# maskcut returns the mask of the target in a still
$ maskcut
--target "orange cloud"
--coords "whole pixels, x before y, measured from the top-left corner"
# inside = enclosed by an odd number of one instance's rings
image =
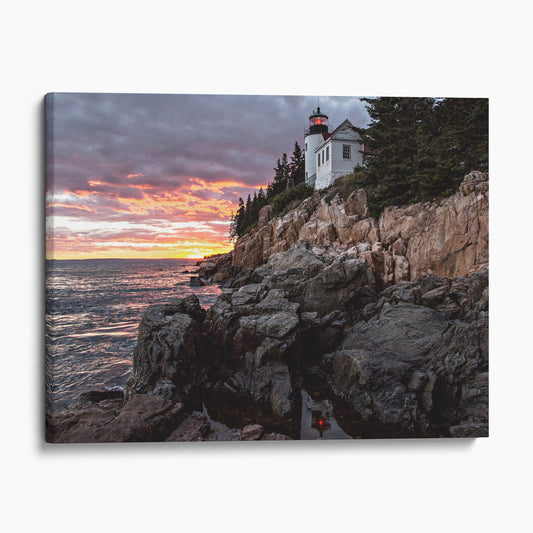
[[[124,183],[115,183],[95,178],[87,181],[88,190],[65,191],[55,197],[50,197],[47,208],[56,218],[49,225],[47,232],[47,258],[64,259],[99,258],[170,258],[198,258],[208,255],[227,252],[233,248],[228,239],[228,232],[231,216],[237,208],[236,199],[243,194],[243,190],[252,192],[255,188],[236,180],[224,180],[212,182],[191,175],[187,183],[170,190],[160,190],[157,185]],[[81,211],[91,215],[84,223]],[[125,177],[141,177],[143,174],[129,174]]]

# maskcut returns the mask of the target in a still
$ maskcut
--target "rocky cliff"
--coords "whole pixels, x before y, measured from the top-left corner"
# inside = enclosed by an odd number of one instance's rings
[[[272,218],[271,206],[261,209],[257,228],[236,242],[232,263],[237,269],[254,268],[266,263],[272,254],[288,250],[292,244],[303,239],[310,243],[316,254],[349,251],[366,260],[380,287],[386,287],[394,283],[416,279],[423,275],[432,274],[448,277],[466,276],[488,265],[488,174],[473,172],[466,176],[457,193],[437,203],[419,203],[406,206],[386,208],[378,220],[368,217],[365,190],[354,191],[345,202],[337,196],[329,201],[318,193],[302,202],[297,208],[278,218]]]
[[[54,442],[89,442],[147,440],[280,440],[290,438],[316,438],[335,427],[334,437],[473,437],[488,436],[488,176],[471,172],[454,195],[440,202],[388,208],[377,221],[368,216],[364,191],[354,191],[345,202],[335,197],[329,202],[315,194],[282,218],[272,219],[268,207],[262,210],[258,228],[237,243],[233,254],[212,258],[199,266],[205,277],[233,268],[220,297],[206,313],[194,295],[148,308],[142,319],[125,398],[103,393],[88,394],[64,413],[47,417],[47,438]]]
[[[323,254],[318,257],[306,241],[298,241],[285,253],[276,253],[252,272],[253,281],[237,289],[227,288],[206,314],[193,294],[179,301],[149,307],[142,320],[125,399],[96,394],[85,397],[64,413],[48,417],[48,438],[54,442],[86,442],[152,440],[229,440],[302,438],[306,423],[332,424],[333,407],[345,437],[472,437],[488,435],[488,272],[486,268],[468,277],[446,278],[431,274],[409,282],[403,281],[379,292],[367,262],[356,253]],[[201,410],[208,404],[209,415]]]

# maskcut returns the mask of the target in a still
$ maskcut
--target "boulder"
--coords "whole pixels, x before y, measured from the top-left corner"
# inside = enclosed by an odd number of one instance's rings
[[[218,283],[226,279],[231,275],[232,271],[233,252],[213,255],[205,258],[196,264],[199,266],[198,272],[199,278],[208,280],[215,283]]]
[[[293,390],[291,382],[291,376],[288,367],[285,363],[270,361],[265,364],[253,370],[250,382],[250,391],[254,399],[258,402],[271,406],[273,413],[283,418],[289,416],[293,413],[295,407]]]
[[[351,258],[347,256],[341,256],[323,270],[320,275],[310,279],[302,284],[302,295],[294,298],[301,303],[302,310],[309,312],[316,311],[322,316],[337,310],[351,310],[361,305],[361,293],[365,290],[370,290],[366,294],[371,294],[375,285],[374,276],[369,272],[367,261],[363,258]]]
[[[251,305],[257,303],[262,295],[266,292],[265,287],[260,284],[249,284],[242,287],[238,290],[232,293],[231,303],[234,308],[240,308],[244,306]]]
[[[234,357],[233,343],[235,334],[239,328],[239,313],[233,309],[232,302],[232,293],[223,293],[216,301],[214,305],[208,310],[207,315],[202,327],[205,335],[209,338],[214,350],[218,354],[220,362],[229,364],[231,366],[238,363],[238,358]]]
[[[347,199],[344,207],[346,215],[350,216],[354,215],[363,219],[368,217],[367,199],[367,195],[365,189],[359,189],[351,193]]]
[[[106,401],[101,401],[91,407],[75,405],[63,412],[56,415],[49,415],[47,422],[47,441],[57,443],[129,442],[134,441],[142,441],[149,442],[165,440],[179,424],[184,416],[183,405],[165,399],[161,397],[143,394],[139,394],[134,396],[126,402],[118,399]]]
[[[271,205],[267,205],[260,209],[258,219],[258,228],[262,228],[266,226],[271,219],[272,217],[272,207]]]
[[[260,440],[264,432],[263,426],[256,424],[252,424],[244,427],[241,432],[240,439],[243,441]]]
[[[201,278],[208,278],[214,274],[217,270],[217,264],[213,261],[202,261],[199,265],[198,273]]]
[[[472,322],[457,322],[446,319],[445,315],[427,307],[410,303],[384,302],[380,312],[367,322],[359,322],[350,329],[338,350],[324,356],[322,363],[332,389],[349,404],[364,421],[374,421],[399,430],[405,435],[418,436],[446,435],[455,436],[486,436],[486,425],[488,421],[488,355],[487,351],[488,329],[486,316],[481,315]]]
[[[193,413],[186,417],[183,421],[165,440],[168,442],[181,442],[202,441],[206,439],[211,429],[209,419],[205,415],[198,413]]]
[[[380,304],[370,305],[365,309],[365,316],[367,320],[376,314],[381,308],[384,302],[395,303],[401,302],[421,305],[435,309],[441,312],[448,318],[473,319],[481,313],[488,311],[488,267],[468,277],[449,279],[431,274],[409,282],[401,282],[386,289],[380,294]]]
[[[373,290],[375,283],[375,278],[368,270],[368,264],[364,257],[359,257],[353,253],[344,252],[333,255],[326,253],[317,255],[306,241],[298,241],[285,254],[273,254],[267,263],[254,271],[254,277],[269,289],[279,289],[285,291],[287,298],[292,302],[298,303],[302,312],[317,312],[321,315],[325,315],[335,310],[347,310],[358,305],[358,297],[363,289]]]
[[[149,307],[142,317],[139,328],[138,339],[133,358],[133,370],[127,384],[127,396],[149,393],[165,396],[167,398],[184,399],[192,388],[206,382],[209,370],[216,362],[212,355],[210,343],[202,333],[200,320],[205,316],[205,312],[199,310],[198,300],[192,295],[187,298],[168,305],[154,305]]]
[[[202,308],[196,295],[192,294],[183,298],[170,300],[168,305],[171,307],[167,307],[165,312],[169,314],[173,312],[186,314],[192,317],[197,323],[202,324],[206,316],[206,310]]]

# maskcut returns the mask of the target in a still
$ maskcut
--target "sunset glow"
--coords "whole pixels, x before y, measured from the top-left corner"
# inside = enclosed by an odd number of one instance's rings
[[[232,246],[227,237],[231,216],[235,211],[238,197],[248,190],[253,194],[255,188],[237,181],[224,181],[208,183],[198,177],[190,177],[187,183],[174,190],[167,191],[148,184],[139,184],[130,187],[139,192],[138,197],[121,197],[121,186],[94,179],[88,180],[89,189],[68,190],[47,196],[47,259],[128,258],[197,258],[230,251]],[[124,178],[141,177],[129,174]]]
[[[284,151],[290,155],[296,139],[301,143],[302,125],[313,104],[311,97],[97,94],[78,94],[56,93],[46,99],[46,177],[46,259],[130,258],[198,258],[232,250],[228,235],[231,217],[238,207],[239,197],[245,199],[272,180],[275,162]],[[330,108],[344,114],[343,107],[354,109],[354,99],[339,98],[330,100]],[[279,126],[276,131],[264,129],[262,117]]]

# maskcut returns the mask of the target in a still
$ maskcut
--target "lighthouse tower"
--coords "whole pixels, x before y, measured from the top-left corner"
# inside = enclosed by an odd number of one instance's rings
[[[309,118],[309,124],[305,131],[305,183],[310,186],[315,186],[317,167],[317,157],[314,150],[329,137],[328,128],[328,117],[324,114],[320,112],[320,107],[317,107],[317,109]]]

